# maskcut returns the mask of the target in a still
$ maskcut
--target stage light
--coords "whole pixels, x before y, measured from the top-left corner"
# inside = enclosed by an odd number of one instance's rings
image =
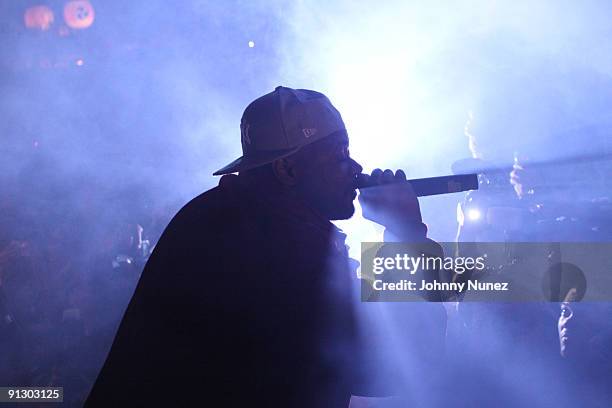
[[[75,63],[78,66],[83,66],[84,64],[84,60],[82,59],[77,59]]]
[[[89,27],[94,23],[95,13],[93,7],[89,1],[84,0],[68,1],[64,7],[64,20],[69,27],[75,29],[84,29]]]
[[[249,41],[248,44],[249,48],[253,48],[255,45],[254,41]]]
[[[480,219],[481,217],[481,212],[477,209],[471,209],[469,210],[468,211],[468,218],[472,221],[476,221]]]
[[[43,31],[48,30],[54,21],[54,15],[52,11],[49,7],[42,5],[38,6],[34,6],[27,9],[24,14],[24,23],[27,28],[32,29],[39,29]]]

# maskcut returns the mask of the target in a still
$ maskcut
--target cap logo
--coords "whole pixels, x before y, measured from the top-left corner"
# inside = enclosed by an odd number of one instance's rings
[[[242,142],[249,145],[251,144],[251,140],[249,134],[250,123],[249,125],[248,123],[241,126],[241,136]]]
[[[304,133],[305,138],[309,138],[317,133],[317,129],[315,128],[305,128],[307,129],[302,129],[303,135]]]

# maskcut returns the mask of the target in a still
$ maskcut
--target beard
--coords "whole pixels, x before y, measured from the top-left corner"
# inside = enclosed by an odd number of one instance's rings
[[[329,217],[329,220],[345,220],[349,219],[354,215],[355,211],[354,201],[356,194],[353,189],[351,192],[341,197],[334,201],[334,203],[330,205],[327,216]]]
[[[305,183],[301,185],[298,191],[298,195],[322,216],[329,220],[345,220],[350,218],[354,215],[355,211],[354,201],[357,195],[353,180],[335,180],[332,182],[323,182],[319,179],[313,177]]]

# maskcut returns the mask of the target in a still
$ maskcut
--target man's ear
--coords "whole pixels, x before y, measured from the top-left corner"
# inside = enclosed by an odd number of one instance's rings
[[[272,168],[275,175],[278,180],[282,184],[286,186],[293,186],[297,184],[296,163],[294,159],[290,157],[275,160],[272,164]]]

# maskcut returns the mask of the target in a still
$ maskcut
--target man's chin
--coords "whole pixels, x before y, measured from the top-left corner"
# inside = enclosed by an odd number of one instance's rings
[[[355,208],[353,203],[351,202],[347,205],[346,205],[342,208],[338,208],[330,218],[330,220],[345,220],[349,219],[353,216],[355,212]]]

